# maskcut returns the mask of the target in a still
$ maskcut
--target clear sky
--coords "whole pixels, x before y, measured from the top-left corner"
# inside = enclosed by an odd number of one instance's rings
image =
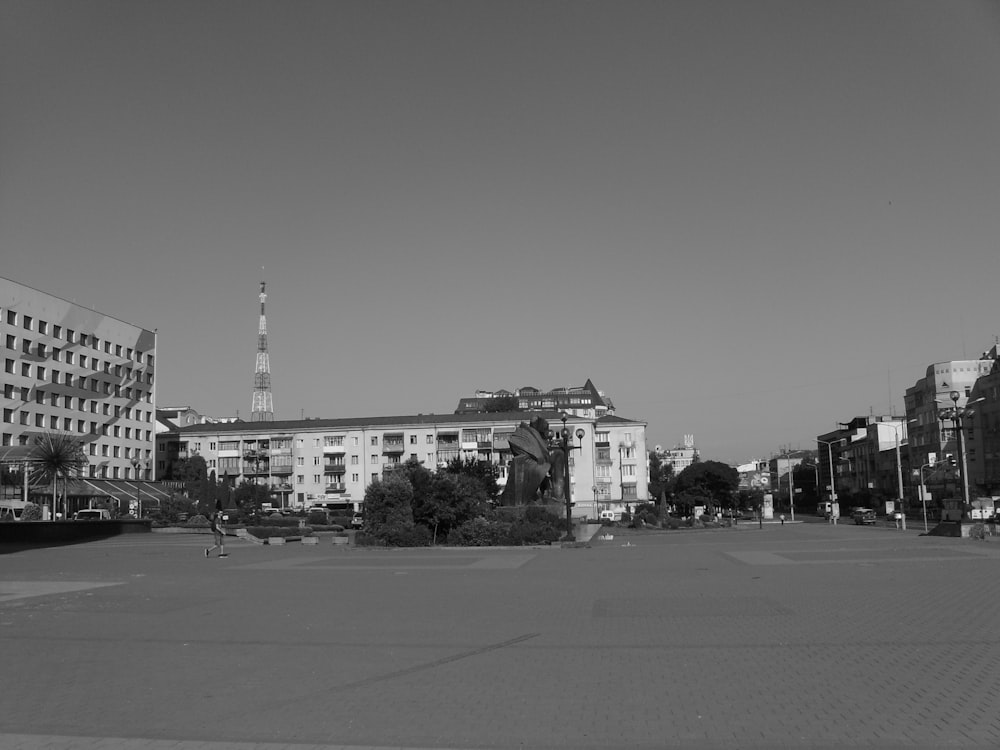
[[[693,432],[704,457],[733,463],[770,455],[782,446],[815,447],[814,437],[857,415],[902,411],[903,394],[933,362],[979,356],[1000,335],[1000,3],[967,1],[609,2],[234,1],[3,0],[0,9],[0,274],[158,332],[158,401],[214,414],[250,416],[262,265],[265,280],[274,408],[278,419],[448,412],[476,389],[579,385],[589,378],[612,397],[621,416],[646,420],[650,444],[672,445]]]

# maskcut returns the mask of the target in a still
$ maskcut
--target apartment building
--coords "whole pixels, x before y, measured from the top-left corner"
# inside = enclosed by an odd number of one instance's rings
[[[455,414],[485,413],[501,411],[533,411],[564,412],[580,417],[591,419],[598,419],[605,416],[614,416],[615,408],[610,398],[602,391],[598,390],[589,378],[583,386],[573,386],[557,387],[544,391],[533,386],[523,386],[513,391],[501,389],[495,391],[479,390],[472,396],[461,397]]]
[[[434,470],[457,458],[491,462],[499,467],[501,485],[505,484],[511,453],[507,439],[520,422],[534,416],[513,412],[276,421],[267,423],[207,423],[186,425],[157,435],[156,463],[158,475],[164,475],[173,461],[198,455],[205,459],[211,476],[235,484],[246,481],[269,486],[273,498],[285,507],[306,507],[317,502],[333,502],[359,509],[368,486],[388,471],[413,458]],[[641,502],[649,496],[645,440],[646,423],[614,416],[589,419],[567,414],[566,426],[577,448],[571,452],[571,483],[576,515],[596,515],[598,507]],[[540,412],[554,432],[563,429],[560,412]],[[577,440],[576,431],[583,430],[583,439]]]
[[[968,401],[972,406],[974,416],[967,420],[967,436],[966,449],[970,480],[970,492],[974,489],[976,494],[993,497],[1000,496],[1000,358],[997,344],[990,351],[984,354],[984,359],[992,361],[990,370],[976,381],[969,395]]]
[[[909,432],[909,455],[911,466],[928,474],[927,484],[933,496],[948,495],[958,496],[953,477],[945,470],[932,470],[932,465],[943,461],[948,454],[958,458],[960,453],[959,441],[954,421],[943,418],[942,410],[954,407],[964,409],[979,396],[972,395],[978,381],[992,373],[996,362],[996,347],[991,352],[984,353],[979,359],[939,362],[928,366],[924,376],[905,392],[905,409]],[[971,485],[985,481],[985,467],[982,459],[985,449],[976,439],[977,420],[972,418],[963,421],[964,439],[968,447],[966,453]],[[976,404],[977,414],[982,405]],[[996,408],[988,405],[987,410]]]
[[[33,436],[45,432],[67,433],[81,440],[89,463],[84,476],[99,479],[149,479],[155,442],[156,364],[157,333],[4,278],[0,278],[0,357],[3,361],[2,447],[30,446]]]
[[[888,498],[897,498],[900,473],[903,477],[904,497],[911,498],[907,424],[903,417],[880,415],[869,415],[854,418],[842,424],[840,429],[817,436],[817,463],[818,482],[823,500],[844,499],[854,495],[877,492]],[[841,513],[849,510],[841,504]]]

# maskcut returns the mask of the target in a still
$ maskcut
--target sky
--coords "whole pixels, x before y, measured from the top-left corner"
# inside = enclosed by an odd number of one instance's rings
[[[267,282],[267,325],[275,418],[447,414],[478,389],[581,385],[589,378],[612,398],[619,416],[646,421],[648,444],[671,447],[692,433],[703,458],[738,464],[788,448],[816,448],[815,437],[858,415],[902,413],[904,392],[935,362],[977,357],[997,341],[1000,256],[1000,3],[971,1],[541,1],[301,0],[294,2],[3,0],[0,4],[0,275],[158,332],[158,405],[188,405],[211,416],[251,415],[261,278]]]

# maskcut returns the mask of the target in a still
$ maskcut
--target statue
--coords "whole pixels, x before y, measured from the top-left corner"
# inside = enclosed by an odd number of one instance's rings
[[[513,457],[509,465],[507,482],[500,499],[502,505],[523,505],[534,501],[547,490],[550,484],[549,474],[552,463],[548,447],[549,431],[548,423],[544,418],[535,416],[528,425],[522,421],[508,440]]]

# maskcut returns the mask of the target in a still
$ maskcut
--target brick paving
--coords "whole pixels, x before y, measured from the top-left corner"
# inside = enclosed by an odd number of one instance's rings
[[[211,750],[369,748],[998,748],[1000,739],[1000,542],[924,537],[916,531],[810,523],[699,531],[615,532],[613,540],[594,539],[588,549],[370,550],[291,544],[274,548],[233,541],[228,559],[204,559],[205,536],[153,534],[0,555],[0,749],[65,750],[71,748]]]

